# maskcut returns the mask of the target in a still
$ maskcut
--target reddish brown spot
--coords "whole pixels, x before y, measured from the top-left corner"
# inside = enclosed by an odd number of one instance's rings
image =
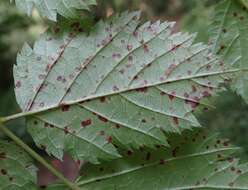
[[[233,167],[229,168],[232,170],[230,171],[235,171],[235,168]]]
[[[211,65],[209,63],[206,67],[207,70],[209,71],[211,69]]]
[[[159,163],[160,165],[164,165],[165,164],[165,160],[164,159],[160,159]]]
[[[128,150],[127,153],[128,156],[130,156],[134,153],[130,150]]]
[[[177,48],[181,46],[181,44],[177,44],[179,45],[174,45],[171,50],[172,51],[176,50]]]
[[[122,74],[124,74],[125,70],[123,69],[122,69],[118,71]]]
[[[178,145],[177,147],[175,147],[172,151],[172,156],[175,157],[176,157],[176,154],[179,149]]]
[[[133,32],[133,36],[137,38],[138,37],[138,33],[139,32],[135,31]]]
[[[170,75],[172,71],[176,68],[176,64],[172,64],[168,67],[169,68],[165,70],[165,75],[168,76]]]
[[[5,159],[6,157],[6,153],[2,152],[0,154],[0,159]]]
[[[5,169],[1,169],[2,176],[3,175],[7,175],[7,171]]]
[[[45,123],[44,126],[46,128],[50,127],[49,126],[49,123]]]
[[[48,72],[50,70],[51,66],[49,63],[46,67],[45,71]]]
[[[108,119],[102,116],[98,115],[98,119],[102,121],[103,122],[108,122]]]
[[[166,93],[162,91],[161,93],[160,91],[160,95],[163,96],[166,94]]]
[[[146,156],[146,159],[147,161],[150,160],[151,156],[151,153],[149,151]]]
[[[189,98],[189,94],[186,92],[185,91],[184,96],[185,98]]]
[[[55,27],[54,30],[55,33],[59,33],[60,32],[60,28],[59,27]]]
[[[127,45],[127,50],[130,51],[132,50],[133,46],[130,44]]]
[[[236,11],[235,13],[234,11],[233,16],[236,17],[237,15]]]
[[[115,84],[113,87],[113,91],[119,91],[119,89]]]
[[[128,58],[129,61],[132,61],[133,60],[133,56],[130,55]]]
[[[212,95],[207,91],[203,91],[202,94],[203,97],[208,97]]]
[[[108,143],[112,143],[112,139],[113,141],[112,136],[108,136],[106,139],[106,140]]]
[[[221,44],[220,47],[220,48],[222,51],[225,47],[225,45]]]
[[[145,53],[149,53],[149,49],[147,44],[143,44],[144,51]]]
[[[148,89],[147,87],[143,87],[143,88],[136,89],[137,92],[146,93]]]
[[[232,163],[234,160],[232,157],[230,157],[226,160],[228,160],[228,162]]]
[[[179,121],[177,117],[173,117],[173,122],[175,125],[179,125]]]
[[[66,125],[66,127],[64,127],[64,133],[67,134],[69,133],[69,129]]]
[[[16,85],[15,86],[16,88],[20,88],[21,86],[21,81],[17,81]]]
[[[80,27],[80,23],[78,22],[73,22],[71,25],[72,28],[79,28]]]
[[[236,170],[238,171],[235,173],[240,174],[243,172],[241,170]]]
[[[103,103],[105,102],[106,98],[107,97],[100,97],[100,102]]]
[[[175,97],[176,93],[174,90],[173,92],[170,92],[172,93],[168,95],[168,96],[171,102]]]
[[[155,146],[157,149],[161,148],[161,145],[157,145]]]
[[[61,110],[62,112],[66,112],[69,111],[70,105],[61,105]]]
[[[225,147],[229,146],[229,142],[228,141],[224,141],[226,142],[223,142],[223,146],[227,146]]]
[[[61,45],[60,48],[60,49],[64,49],[65,47],[65,45]]]
[[[104,136],[105,134],[105,132],[104,131],[100,131],[99,134],[99,135]]]
[[[196,86],[194,85],[192,85],[191,88],[192,88],[192,92],[196,92],[197,90]]]
[[[188,100],[185,100],[185,103],[190,105],[192,109],[195,109],[199,104],[199,102],[190,100],[186,99]]]
[[[80,160],[76,160],[76,163],[79,167],[81,163],[81,161]]]
[[[240,16],[240,20],[243,21],[244,20],[244,16]]]
[[[119,53],[113,53],[112,56],[114,58],[121,58],[121,54]]]
[[[142,123],[146,123],[146,119],[142,119],[142,121],[141,119]]]
[[[91,119],[87,119],[83,121],[82,120],[81,125],[82,127],[86,127],[92,124],[92,120]]]
[[[121,126],[118,124],[116,124],[115,127],[117,129],[119,129]]]

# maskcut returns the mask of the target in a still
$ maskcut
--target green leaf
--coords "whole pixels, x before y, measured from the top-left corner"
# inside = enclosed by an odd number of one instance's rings
[[[226,0],[220,2],[216,7],[212,25],[211,30],[211,43],[213,43],[213,48],[214,52],[221,56],[222,60],[226,65],[231,66],[242,69],[248,69],[247,64],[248,56],[247,52],[248,44],[248,32],[247,34],[248,26],[248,11],[246,7],[241,5],[238,1]],[[248,77],[247,72],[243,71],[238,74],[236,79],[233,82],[232,88],[248,102]]]
[[[36,188],[36,168],[33,164],[33,162],[29,155],[14,144],[6,141],[1,140],[0,143],[0,190],[35,190]]]
[[[36,8],[42,17],[45,17],[53,21],[57,21],[57,14],[59,14],[67,18],[74,18],[77,16],[76,11],[77,9],[84,10],[89,10],[89,6],[94,5],[96,5],[96,0],[15,0],[15,1],[17,8],[26,13],[30,16],[34,7]]]
[[[216,57],[212,56],[207,46],[200,43],[192,44],[195,36],[181,33],[173,33],[173,23],[163,22],[147,22],[140,25],[139,12],[126,13],[109,18],[106,22],[101,21],[94,27],[89,35],[74,32],[56,34],[46,33],[36,42],[33,49],[26,44],[17,58],[17,64],[14,68],[15,90],[17,100],[23,111],[28,111],[30,116],[27,118],[28,128],[36,143],[50,154],[62,159],[64,151],[68,152],[76,159],[86,159],[97,164],[99,158],[109,160],[120,156],[113,144],[117,142],[127,149],[137,148],[141,146],[154,147],[158,145],[168,146],[163,131],[177,133],[189,128],[201,126],[193,114],[198,105],[204,105],[203,99],[212,95],[223,88],[219,87],[227,77],[228,72]]]
[[[125,157],[109,162],[103,163],[98,165],[86,164],[81,168],[81,177],[76,181],[82,190],[133,190],[137,189],[148,190],[162,190],[167,189],[174,190],[197,189],[248,189],[248,183],[247,179],[248,164],[239,164],[237,159],[231,156],[239,149],[230,145],[228,140],[219,139],[217,135],[207,135],[204,131],[195,130],[194,132],[190,131],[185,132],[181,135],[170,135],[169,140],[172,146],[168,149],[164,149],[160,147],[158,151],[141,150],[131,154],[127,153]],[[47,189],[51,190],[62,190],[66,188],[61,185],[55,185]]]

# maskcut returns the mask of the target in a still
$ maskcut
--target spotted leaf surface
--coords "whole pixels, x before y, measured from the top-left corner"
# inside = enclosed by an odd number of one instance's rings
[[[205,104],[201,100],[211,96],[221,89],[220,85],[227,79],[227,72],[222,63],[212,56],[207,46],[200,43],[193,45],[194,35],[172,32],[173,23],[165,22],[147,22],[141,25],[139,19],[139,12],[121,14],[100,22],[94,27],[89,35],[74,32],[68,33],[44,34],[35,44],[32,48],[25,44],[17,59],[17,64],[14,68],[15,86],[15,91],[18,102],[23,111],[36,113],[27,118],[28,128],[36,143],[50,154],[62,159],[64,151],[68,152],[76,159],[86,159],[97,163],[99,159],[112,159],[120,156],[114,146],[115,142],[127,149],[138,148],[142,146],[153,148],[157,145],[168,146],[164,132],[179,133],[186,129],[200,126],[193,113],[198,105]]]
[[[6,141],[0,141],[0,190],[36,190],[35,183],[36,185],[36,169],[32,162],[32,159],[27,154],[14,144],[10,143]]]
[[[246,69],[248,68],[248,63],[247,65],[248,57],[247,53],[248,43],[248,32],[247,34],[248,26],[248,11],[246,7],[241,5],[243,4],[238,1],[224,0],[217,5],[215,9],[214,21],[211,28],[211,37],[212,35],[211,43],[213,43],[213,48],[216,53],[223,59],[224,64],[235,67],[235,68]],[[239,73],[237,78],[234,81],[232,86],[235,91],[240,95],[248,102],[248,76],[246,71]],[[242,1],[244,6],[246,1]]]
[[[238,148],[231,146],[227,140],[220,139],[215,135],[208,135],[204,132],[195,130],[194,132],[184,132],[181,136],[170,135],[169,140],[172,146],[168,149],[164,149],[160,147],[155,151],[151,151],[143,149],[134,153],[127,152],[125,157],[114,161],[98,165],[86,164],[81,169],[81,177],[77,180],[78,184],[82,189],[89,190],[133,190],[138,189],[151,190],[161,190],[168,189],[172,190],[199,189],[247,189],[248,183],[248,164],[239,164],[237,159],[231,156]],[[55,185],[50,189],[67,189],[59,185]]]
[[[49,19],[53,21],[57,21],[57,14],[61,15],[67,18],[75,18],[77,15],[76,10],[89,10],[89,6],[93,5],[97,5],[95,0],[15,0],[15,1],[17,8],[26,13],[30,16],[32,12],[33,8],[36,8],[41,16]]]

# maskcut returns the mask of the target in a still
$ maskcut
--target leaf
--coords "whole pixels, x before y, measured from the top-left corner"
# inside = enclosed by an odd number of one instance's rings
[[[32,160],[27,153],[23,151],[18,147],[14,144],[6,141],[1,140],[0,143],[0,190],[36,190],[36,168],[33,164]]]
[[[248,16],[247,7],[242,7],[239,1],[226,0],[220,2],[216,7],[212,25],[211,30],[211,37],[212,35],[211,41],[213,44],[213,50],[221,57],[223,61],[226,65],[231,66],[242,69],[247,69],[247,63],[248,57],[247,53],[248,35],[247,31],[248,29],[248,21],[247,23]],[[233,82],[232,88],[240,95],[243,97],[246,102],[248,102],[248,74],[244,71],[238,74],[236,79]]]
[[[208,46],[199,43],[192,45],[195,35],[179,33],[173,33],[173,23],[147,22],[141,25],[139,19],[139,12],[127,13],[112,17],[105,22],[101,21],[95,26],[89,35],[81,33],[62,33],[53,35],[47,32],[36,42],[33,49],[26,44],[17,58],[17,65],[14,66],[15,90],[17,100],[23,111],[30,112],[27,119],[28,129],[37,145],[58,158],[62,158],[64,151],[68,152],[76,159],[85,159],[95,163],[100,159],[105,159],[109,160],[120,156],[113,144],[118,143],[128,149],[137,148],[141,146],[154,147],[158,145],[168,146],[163,131],[177,133],[189,128],[201,126],[193,114],[198,105],[205,105],[203,99],[210,96],[222,89],[220,85],[227,79],[227,71],[217,58],[211,55]]]
[[[85,10],[89,10],[89,6],[94,5],[96,5],[96,0],[46,0],[15,0],[15,1],[17,8],[26,13],[30,16],[34,7],[36,8],[42,17],[45,17],[53,21],[57,21],[57,14],[59,14],[67,18],[74,18],[77,16],[76,11],[78,9]]]
[[[137,189],[148,190],[162,190],[167,189],[174,190],[197,189],[248,189],[248,183],[247,178],[248,164],[239,164],[237,159],[233,158],[232,154],[236,152],[237,148],[229,144],[228,140],[219,139],[216,135],[207,135],[204,131],[195,130],[194,132],[190,131],[185,132],[181,135],[170,135],[169,140],[172,146],[168,149],[159,148],[157,151],[141,150],[131,154],[127,152],[126,157],[110,162],[103,163],[98,165],[86,164],[81,168],[81,177],[76,181],[82,190],[87,190],[133,190]],[[48,190],[62,190],[66,188],[61,185],[54,185]]]

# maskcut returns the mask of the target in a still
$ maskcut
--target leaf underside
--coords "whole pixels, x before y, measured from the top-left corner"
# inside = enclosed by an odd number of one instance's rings
[[[211,42],[213,45],[213,50],[219,55],[226,65],[231,66],[242,69],[247,69],[248,53],[247,55],[248,43],[248,21],[247,23],[248,16],[248,12],[247,8],[237,1],[227,0],[222,1],[216,6],[213,21],[211,28]],[[243,97],[246,102],[248,102],[248,76],[246,70],[238,74],[236,79],[233,82],[232,87],[237,93]]]
[[[32,162],[32,159],[27,154],[14,144],[6,141],[1,140],[0,143],[0,190],[36,190],[36,169]]]
[[[27,44],[23,48],[17,59],[17,63],[14,67],[15,91],[18,102],[23,111],[37,112],[27,119],[28,129],[37,144],[51,154],[61,159],[65,150],[76,159],[85,159],[95,163],[102,159],[109,160],[120,156],[113,144],[117,143],[127,149],[138,148],[142,146],[153,148],[157,145],[168,146],[164,132],[179,133],[186,129],[200,126],[193,113],[198,105],[205,105],[203,100],[222,89],[221,84],[228,78],[224,65],[211,55],[208,46],[201,44],[192,44],[195,36],[181,33],[173,33],[173,23],[163,22],[158,21],[154,23],[148,22],[141,25],[139,19],[139,12],[125,13],[112,17],[105,21],[98,22],[89,35],[74,32],[54,34],[47,32],[36,42],[32,50]]]
[[[77,14],[76,10],[89,10],[89,6],[94,5],[96,5],[96,0],[15,0],[16,5],[18,9],[24,12],[30,16],[34,7],[38,10],[39,14],[43,17],[45,17],[53,21],[57,21],[57,14],[59,14],[67,18],[76,18]]]
[[[86,164],[81,168],[81,175],[77,181],[78,185],[85,190],[133,190],[138,189],[151,190],[162,190],[166,189],[173,190],[204,189],[248,189],[247,173],[248,171],[248,164],[239,164],[237,160],[231,156],[238,148],[231,146],[227,140],[219,139],[216,135],[208,136],[204,131],[195,130],[194,132],[190,131],[185,132],[181,135],[170,135],[169,139],[171,146],[168,150],[158,147],[157,151],[140,150],[133,153],[127,152],[125,157],[111,162],[103,163],[98,165]],[[58,190],[67,189],[62,185],[55,185],[48,188],[50,190]]]

